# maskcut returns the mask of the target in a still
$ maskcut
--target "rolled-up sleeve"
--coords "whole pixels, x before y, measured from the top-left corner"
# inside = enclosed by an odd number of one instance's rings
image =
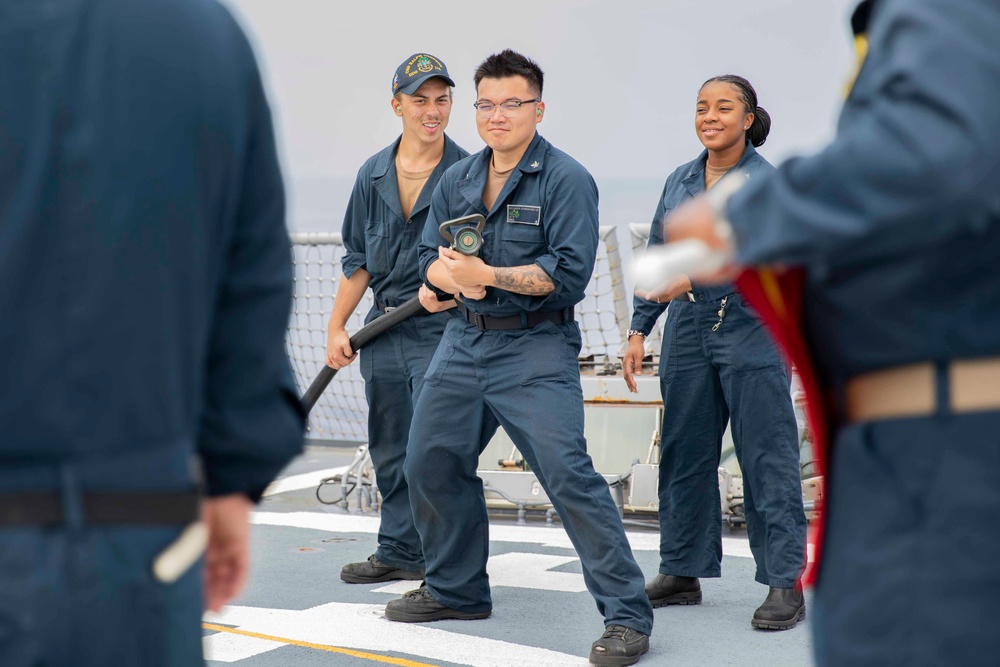
[[[997,132],[997,109],[1000,104],[1000,51],[996,46],[1000,28],[1000,13],[994,0],[884,0],[873,21],[868,56],[842,112],[835,141],[814,156],[788,160],[773,173],[751,182],[731,198],[726,208],[738,243],[737,261],[748,265],[780,262],[806,265],[821,256],[833,256],[861,242],[870,247],[884,244],[898,250],[932,244],[955,234],[957,227],[980,224],[999,208],[996,183],[1000,182],[1000,136]]]
[[[368,192],[366,171],[367,163],[358,173],[348,204],[342,228],[342,238],[344,249],[344,253],[341,259],[342,273],[348,279],[360,268],[366,268],[367,261],[365,235],[366,211],[368,210],[367,197]]]
[[[291,306],[292,270],[290,247],[284,220],[285,202],[269,111],[255,65],[250,82],[250,123],[235,221],[224,261],[207,352],[204,406],[197,446],[203,461],[207,494],[213,496],[242,492],[256,501],[280,470],[303,449],[304,417],[285,350],[284,338]]]
[[[583,294],[593,274],[599,238],[598,189],[592,177],[581,167],[575,164],[556,165],[546,188],[546,203],[542,213],[548,251],[534,261],[551,279],[554,285],[553,292],[539,300],[543,303]]]

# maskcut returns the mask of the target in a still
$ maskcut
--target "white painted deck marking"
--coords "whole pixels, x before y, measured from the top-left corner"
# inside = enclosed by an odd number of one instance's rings
[[[304,528],[336,533],[378,533],[379,517],[347,514],[335,514],[312,512],[293,512],[289,513],[267,512],[252,512],[250,521],[255,524]],[[565,531],[561,526],[490,525],[490,542],[507,542],[533,544],[548,547],[572,549],[572,545]],[[632,532],[627,534],[631,547],[635,551],[659,551],[659,535],[652,532]],[[722,537],[723,551],[726,556],[753,558],[748,543],[745,539]]]
[[[539,554],[514,552],[489,557],[487,568],[490,578],[491,586],[504,586],[537,590],[572,592],[585,592],[587,589],[582,575],[570,572],[551,572],[551,568],[578,561],[578,558]]]
[[[241,629],[311,643],[332,645],[367,651],[392,652],[475,667],[498,667],[497,656],[503,656],[503,667],[584,667],[589,664],[584,656],[589,650],[589,642],[580,646],[580,656],[571,655],[551,650],[442,630],[428,625],[397,623],[384,619],[382,605],[330,603],[302,611],[233,606],[224,608],[221,613],[205,615],[205,621],[237,626]],[[273,642],[223,633],[217,633],[204,638],[206,658],[223,662],[233,662],[278,648]],[[498,615],[523,613],[515,609],[499,610]],[[488,619],[474,622],[478,624],[491,623]]]
[[[491,588],[504,587],[576,593],[587,591],[582,574],[574,573],[552,572],[551,568],[578,561],[576,557],[514,552],[496,555],[489,558],[487,565]],[[376,588],[370,592],[400,595],[416,588],[418,583],[411,581],[400,581]]]
[[[417,588],[421,584],[417,581],[405,580],[393,582],[373,589],[369,592],[378,593],[383,593],[390,594],[394,596],[401,596],[406,593]]]
[[[263,495],[265,497],[287,492],[317,487],[322,480],[342,473],[347,470],[348,466],[340,466],[286,477],[273,481],[266,489]]]
[[[207,636],[203,640],[203,647],[206,660],[213,660],[221,662],[232,663],[261,654],[286,645],[277,642],[251,637],[229,634],[222,632]]]

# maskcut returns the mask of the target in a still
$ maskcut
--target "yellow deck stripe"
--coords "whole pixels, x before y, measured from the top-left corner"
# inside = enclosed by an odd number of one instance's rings
[[[396,658],[363,652],[327,645],[319,644],[247,631],[222,625],[204,622],[202,623],[204,629],[234,634],[286,644],[346,655],[385,664],[396,665],[400,667],[439,667],[426,663],[421,663],[401,658]]]

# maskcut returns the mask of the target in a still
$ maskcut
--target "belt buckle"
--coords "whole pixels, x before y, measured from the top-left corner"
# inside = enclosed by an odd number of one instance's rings
[[[473,322],[479,331],[483,331],[487,330],[485,318],[483,314],[478,312],[473,312],[474,318]]]
[[[383,310],[387,314],[391,312],[397,308],[398,307],[390,306],[385,306]]]

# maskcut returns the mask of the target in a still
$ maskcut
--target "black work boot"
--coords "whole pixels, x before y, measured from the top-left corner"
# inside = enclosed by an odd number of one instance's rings
[[[700,604],[702,600],[699,578],[658,574],[654,579],[645,585],[645,591],[651,603],[654,608],[670,605],[689,605]]]
[[[608,666],[624,666],[636,664],[649,649],[649,639],[647,635],[628,627],[619,625],[609,625],[606,629],[602,637],[593,643],[589,658],[590,662],[595,665]]]
[[[474,620],[488,618],[492,612],[465,612],[449,608],[445,606],[433,598],[426,587],[422,587],[406,593],[402,598],[390,601],[387,605],[385,611],[385,617],[391,620],[400,622],[415,623],[442,620]]]
[[[759,608],[754,613],[751,623],[753,628],[768,630],[783,630],[792,628],[801,620],[805,618],[805,607],[804,598],[801,588],[797,585],[793,588],[779,588],[771,587],[765,600]]]
[[[346,564],[342,569],[340,576],[342,580],[348,583],[375,583],[393,580],[421,580],[424,576],[424,569],[414,570],[403,570],[380,562],[373,554],[366,561]]]

